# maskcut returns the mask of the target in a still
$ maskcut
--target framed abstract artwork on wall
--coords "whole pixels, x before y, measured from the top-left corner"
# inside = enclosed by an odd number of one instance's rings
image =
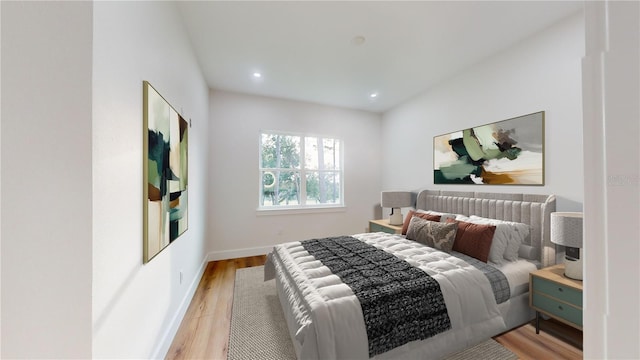
[[[544,185],[544,127],[545,113],[542,111],[434,137],[434,184],[479,184],[502,185]]]
[[[187,230],[188,222],[188,122],[145,80],[143,86],[143,175],[143,263],[149,261]]]

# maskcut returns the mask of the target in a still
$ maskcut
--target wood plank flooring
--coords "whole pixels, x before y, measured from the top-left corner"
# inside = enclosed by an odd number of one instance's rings
[[[236,269],[264,265],[267,256],[252,257],[209,262],[179,329],[167,354],[166,359],[208,359],[225,360],[227,356],[235,275]],[[522,359],[582,359],[583,351],[574,345],[582,347],[582,332],[555,321],[542,321],[540,334],[536,336],[534,324],[527,324],[493,338]]]
[[[227,359],[228,342],[231,320],[232,303],[236,269],[263,265],[266,260],[266,256],[255,257],[209,262],[178,331],[167,354],[167,359]]]

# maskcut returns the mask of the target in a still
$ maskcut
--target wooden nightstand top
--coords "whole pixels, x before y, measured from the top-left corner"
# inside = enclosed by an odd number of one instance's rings
[[[377,220],[370,220],[370,222],[376,223],[376,224],[390,228],[394,229],[397,231],[401,231],[402,229],[402,225],[393,225],[389,224],[389,220],[387,219],[379,219]]]
[[[581,291],[583,290],[583,282],[578,280],[570,279],[564,275],[565,268],[564,264],[558,264],[538,270],[531,273],[531,276],[535,276],[549,280]]]

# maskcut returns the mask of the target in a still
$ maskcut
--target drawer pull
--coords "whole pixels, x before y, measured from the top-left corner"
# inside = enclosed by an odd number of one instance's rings
[[[558,290],[559,292],[563,292],[563,288],[560,288],[559,286]]]
[[[559,310],[563,311],[564,310],[562,306],[560,304],[558,307]]]

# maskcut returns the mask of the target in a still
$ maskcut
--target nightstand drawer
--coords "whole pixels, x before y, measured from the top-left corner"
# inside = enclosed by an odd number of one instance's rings
[[[532,282],[533,280],[533,288],[535,292],[539,292],[547,294],[550,296],[558,299],[572,304],[579,308],[582,308],[582,292],[561,284],[534,276]]]
[[[371,222],[369,223],[370,227],[370,232],[384,232],[392,234],[395,234],[395,230],[388,227],[383,226],[373,222]]]
[[[535,292],[533,294],[533,306],[561,318],[573,323],[581,327],[582,327],[582,310],[568,304],[556,300]]]

